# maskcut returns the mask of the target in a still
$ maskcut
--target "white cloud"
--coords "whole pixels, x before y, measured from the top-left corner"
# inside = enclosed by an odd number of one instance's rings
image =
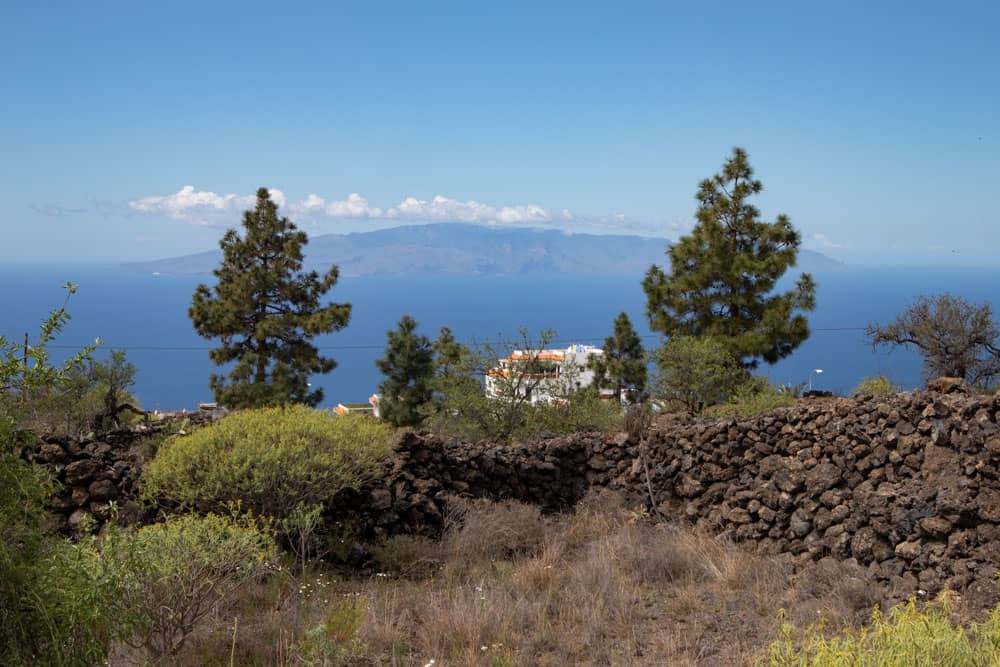
[[[377,207],[371,207],[367,199],[357,193],[350,194],[346,200],[334,200],[329,202],[312,192],[305,200],[292,203],[290,209],[294,215],[302,215],[313,218],[320,217],[327,217],[333,219],[360,219],[379,218],[383,217],[383,211]]]
[[[206,225],[221,224],[231,224],[234,216],[254,206],[256,199],[255,195],[218,194],[210,191],[196,191],[193,186],[188,185],[181,188],[178,192],[168,195],[147,197],[129,202],[129,208],[140,213],[161,215],[177,220]],[[273,201],[280,207],[286,205],[286,198],[283,192],[277,189],[269,189]]]
[[[303,199],[288,203],[282,191],[271,189],[272,197],[281,208],[287,206],[288,213],[296,222],[318,229],[323,222],[364,223],[382,227],[394,224],[417,223],[460,223],[502,226],[527,226],[557,228],[572,232],[635,233],[657,236],[663,234],[665,227],[676,230],[678,225],[663,226],[633,219],[621,213],[605,216],[578,215],[566,208],[550,210],[537,204],[498,206],[474,200],[459,200],[440,195],[427,200],[410,196],[388,208],[374,206],[360,193],[352,193],[345,199],[328,200],[313,192]],[[196,191],[193,186],[186,186],[174,194],[147,197],[129,202],[129,207],[136,213],[163,216],[195,224],[236,226],[241,212],[254,207],[255,195],[219,194],[209,191]]]
[[[839,248],[843,247],[842,245],[833,241],[829,237],[822,233],[813,233],[813,239],[820,243],[824,248]]]
[[[386,210],[384,217],[388,219],[428,222],[496,223],[503,224],[529,224],[548,223],[554,216],[541,206],[533,204],[502,207],[498,208],[487,204],[471,200],[461,201],[438,195],[429,200],[423,200],[412,197],[407,197],[397,205]],[[569,212],[565,210],[561,214],[564,219]]]

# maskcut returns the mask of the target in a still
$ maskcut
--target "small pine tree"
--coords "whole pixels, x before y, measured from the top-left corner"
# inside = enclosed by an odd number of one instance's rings
[[[210,382],[217,401],[232,408],[244,408],[293,403],[316,405],[324,397],[321,389],[309,391],[310,374],[331,372],[336,366],[335,360],[321,356],[311,340],[321,334],[342,329],[350,320],[351,304],[321,304],[320,299],[338,282],[339,270],[335,265],[321,278],[317,272],[302,272],[302,249],[309,239],[286,217],[280,217],[267,189],[261,187],[258,191],[255,210],[243,212],[243,237],[230,229],[219,243],[223,253],[222,265],[213,272],[218,280],[214,288],[198,285],[189,313],[197,333],[206,338],[221,338],[221,346],[210,351],[210,359],[218,366],[236,362],[228,377],[213,375]]]
[[[756,367],[760,360],[772,364],[785,357],[809,337],[806,316],[796,312],[813,310],[815,303],[815,286],[810,274],[802,274],[793,289],[784,293],[773,293],[776,283],[788,269],[794,267],[801,239],[786,215],[779,215],[774,223],[761,221],[759,211],[747,200],[762,191],[762,183],[754,178],[746,151],[735,147],[721,173],[701,182],[696,198],[700,203],[694,230],[668,249],[671,273],[665,274],[656,264],[650,267],[643,282],[651,328],[666,335],[709,336],[727,345],[748,369]]]
[[[591,364],[596,376],[596,383],[600,389],[611,388],[615,389],[615,395],[632,403],[641,401],[645,394],[647,377],[646,360],[641,341],[626,313],[621,311],[614,323],[614,334],[605,339],[603,347],[604,354],[592,357]]]
[[[387,332],[387,344],[384,358],[375,361],[376,365],[386,378],[379,386],[381,397],[379,409],[382,418],[397,426],[415,426],[422,422],[426,412],[423,408],[433,399],[433,381],[435,368],[434,349],[428,337],[416,333],[418,323],[408,315],[403,315],[396,329]]]
[[[452,330],[446,326],[440,329],[439,337],[433,343],[438,376],[447,379],[457,372],[461,365],[463,360],[468,353],[466,347],[455,340]]]
[[[96,421],[102,432],[120,426],[120,413],[126,410],[141,414],[140,410],[130,402],[135,400],[126,392],[135,382],[136,367],[127,360],[125,350],[111,350],[108,359],[102,362],[91,361],[89,375],[90,382],[103,393],[103,409]]]

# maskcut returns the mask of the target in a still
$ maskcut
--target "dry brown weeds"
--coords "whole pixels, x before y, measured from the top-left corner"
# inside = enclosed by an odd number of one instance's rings
[[[387,572],[365,579],[344,580],[305,596],[298,578],[266,584],[247,594],[234,609],[220,610],[217,628],[201,633],[180,661],[186,664],[229,664],[233,618],[240,617],[234,650],[235,664],[333,664],[407,666],[478,665],[497,667],[520,665],[743,665],[777,636],[781,608],[799,627],[824,619],[832,630],[864,622],[879,597],[859,567],[827,560],[796,569],[787,560],[761,554],[685,528],[653,522],[608,494],[587,499],[573,514],[545,517],[532,507],[516,503],[464,503],[456,505],[442,541],[411,537],[394,537],[375,550]],[[356,596],[365,603],[354,638],[343,642],[343,619],[330,619],[330,596]]]

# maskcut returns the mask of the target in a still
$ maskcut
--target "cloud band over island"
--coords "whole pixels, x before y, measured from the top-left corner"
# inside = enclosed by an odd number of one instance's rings
[[[351,193],[344,199],[327,199],[312,192],[302,200],[290,201],[281,189],[269,188],[272,199],[293,220],[319,224],[326,222],[361,223],[370,222],[372,228],[409,224],[450,223],[480,224],[490,226],[533,227],[559,229],[567,232],[617,234],[657,237],[674,237],[691,229],[691,223],[678,220],[671,223],[653,222],[631,218],[619,213],[611,215],[579,215],[566,208],[554,209],[535,204],[497,206],[473,200],[459,200],[440,195],[425,199],[407,196],[394,206],[386,207],[373,206],[367,198],[358,193]],[[224,194],[197,190],[190,184],[171,194],[150,196],[128,201],[128,209],[134,214],[164,217],[194,225],[229,227],[237,223],[243,211],[254,208],[256,195]],[[824,234],[816,233],[811,236],[817,244],[825,248],[841,248]]]
[[[577,217],[567,209],[552,211],[536,204],[508,206],[495,206],[473,200],[463,201],[439,195],[427,200],[407,196],[396,206],[384,208],[372,206],[366,198],[357,193],[351,193],[345,200],[327,200],[312,192],[303,200],[289,203],[285,194],[279,189],[270,189],[272,200],[296,218],[303,217],[316,220],[372,220],[527,225],[564,223],[576,221],[593,224],[600,223],[621,225],[623,231],[628,229],[626,217],[621,214],[605,218]],[[194,224],[215,225],[232,223],[233,215],[254,206],[255,195],[218,194],[210,191],[198,191],[188,184],[173,194],[147,197],[128,202],[129,208],[138,213],[158,215]]]

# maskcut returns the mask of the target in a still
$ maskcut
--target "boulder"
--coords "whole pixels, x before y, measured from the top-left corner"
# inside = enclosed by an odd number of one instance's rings
[[[88,489],[91,501],[103,502],[116,499],[119,495],[117,487],[109,480],[105,479],[92,482]]]
[[[972,391],[969,385],[963,378],[949,377],[940,377],[928,381],[927,386],[928,390],[943,394],[968,394]]]
[[[66,484],[74,485],[89,481],[101,467],[97,461],[90,459],[84,459],[73,462],[67,465],[64,471],[64,480]]]

